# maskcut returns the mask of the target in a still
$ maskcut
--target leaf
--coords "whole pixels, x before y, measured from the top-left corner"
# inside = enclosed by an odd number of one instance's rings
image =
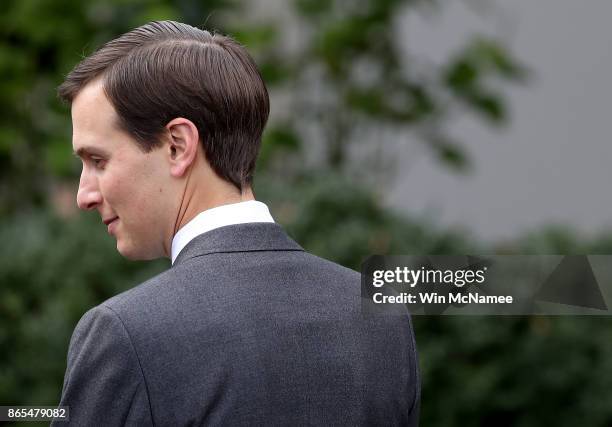
[[[457,172],[466,172],[469,168],[470,165],[466,154],[463,148],[453,141],[448,136],[437,134],[425,136],[426,141],[428,141],[434,150],[439,161]]]
[[[301,142],[298,134],[290,123],[285,122],[268,127],[264,133],[262,140],[262,145],[258,160],[259,167],[265,167],[274,156],[281,152],[294,152],[298,151],[301,145]]]
[[[480,73],[477,67],[465,58],[461,58],[449,66],[446,75],[445,80],[448,86],[453,90],[460,93],[469,92],[478,81]]]
[[[506,117],[506,107],[501,97],[491,94],[474,94],[468,98],[472,107],[492,123],[495,124],[501,124]]]

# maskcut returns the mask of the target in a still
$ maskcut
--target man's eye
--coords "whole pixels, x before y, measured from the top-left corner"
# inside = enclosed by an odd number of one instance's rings
[[[100,158],[91,158],[91,159],[93,163],[97,168],[101,168],[104,167],[105,163],[105,160]]]

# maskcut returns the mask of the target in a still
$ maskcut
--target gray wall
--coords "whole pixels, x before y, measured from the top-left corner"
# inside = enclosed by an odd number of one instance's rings
[[[515,0],[491,2],[445,2],[441,15],[413,14],[403,18],[401,26],[411,49],[437,62],[444,58],[472,33],[483,32],[502,37],[533,72],[529,85],[509,90],[509,99],[512,109],[511,123],[502,131],[494,130],[472,120],[459,119],[452,126],[453,134],[466,143],[475,166],[471,174],[463,176],[443,170],[424,147],[405,150],[400,158],[396,183],[386,200],[389,204],[405,211],[432,216],[441,224],[463,224],[484,240],[503,239],[550,222],[566,224],[591,235],[605,227],[612,227],[612,173],[610,169],[612,146],[608,140],[612,122],[611,105],[612,95],[612,28],[609,21],[612,16],[612,3],[608,0],[588,0],[584,2],[569,0]],[[481,4],[489,4],[489,8],[475,7]]]

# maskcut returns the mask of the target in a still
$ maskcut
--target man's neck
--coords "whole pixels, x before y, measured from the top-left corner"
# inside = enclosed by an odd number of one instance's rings
[[[249,200],[215,207],[202,212],[178,230],[172,240],[171,249],[171,258],[173,265],[176,258],[187,244],[192,240],[198,236],[218,228],[234,225],[252,223],[274,223],[274,220],[265,204],[254,200]]]
[[[171,249],[172,239],[181,228],[192,220],[199,214],[207,210],[221,206],[253,200],[255,199],[252,189],[249,187],[243,188],[241,194],[234,186],[228,186],[213,192],[207,197],[200,191],[190,191],[188,184],[184,192],[173,228],[172,233],[166,241],[164,249],[167,256],[171,257]]]

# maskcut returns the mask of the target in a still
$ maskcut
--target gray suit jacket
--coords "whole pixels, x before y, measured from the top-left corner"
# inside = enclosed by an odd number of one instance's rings
[[[61,403],[70,407],[70,424],[80,426],[158,425],[162,426],[229,425],[351,425],[417,425],[420,392],[415,342],[409,316],[366,315],[361,311],[359,273],[309,254],[287,236],[279,225],[271,223],[253,223],[222,227],[200,235],[187,245],[169,270],[130,290],[114,297],[87,312],[75,328],[70,344]]]

